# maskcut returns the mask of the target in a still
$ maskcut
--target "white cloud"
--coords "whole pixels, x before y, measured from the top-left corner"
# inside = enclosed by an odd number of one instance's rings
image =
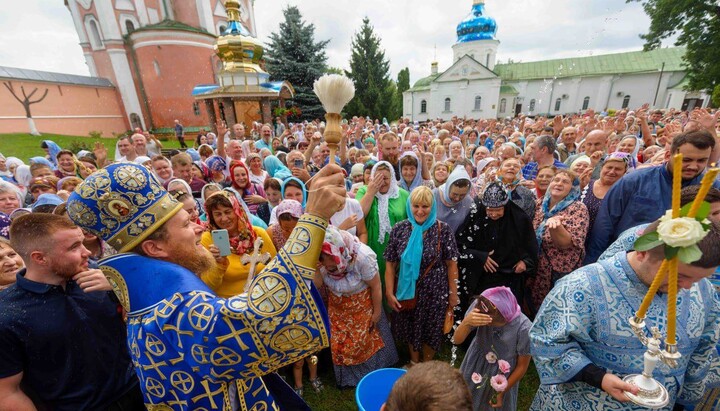
[[[266,42],[270,33],[277,30],[282,18],[282,9],[288,5],[296,5],[307,22],[315,23],[317,40],[330,39],[327,52],[329,65],[347,69],[351,50],[351,40],[366,14],[370,19],[391,63],[392,76],[406,66],[410,68],[411,83],[429,74],[431,63],[436,53],[441,70],[448,68],[452,61],[452,46],[456,40],[455,27],[470,12],[472,0],[398,0],[394,1],[378,0],[323,0],[266,0],[256,2],[255,9],[259,38]],[[498,23],[498,38],[501,42],[498,54],[500,60],[528,61],[641,49],[643,41],[637,36],[648,28],[649,20],[638,3],[625,4],[625,0],[511,0],[487,0],[487,11]],[[61,0],[36,0],[30,1],[0,0],[3,11],[0,23],[0,65],[87,75],[87,70],[69,12]]]

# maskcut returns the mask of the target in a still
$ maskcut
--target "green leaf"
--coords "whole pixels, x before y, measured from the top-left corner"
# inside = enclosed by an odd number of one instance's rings
[[[680,249],[679,247],[674,247],[666,246],[665,249],[665,257],[668,261],[669,260],[673,259],[678,253]]]
[[[664,243],[659,239],[658,231],[654,231],[649,233],[645,234],[637,239],[634,244],[634,249],[637,251],[646,251],[661,245]]]
[[[692,245],[694,246],[684,247],[679,249],[678,253],[678,257],[680,261],[686,264],[690,264],[694,262],[699,260],[702,256],[702,252],[697,245]]]
[[[679,215],[682,217],[684,217],[688,215],[689,211],[692,206],[692,202],[685,204],[681,209]]]
[[[711,210],[711,207],[709,203],[705,201],[703,201],[700,206],[695,218],[700,221],[704,220],[709,214]]]

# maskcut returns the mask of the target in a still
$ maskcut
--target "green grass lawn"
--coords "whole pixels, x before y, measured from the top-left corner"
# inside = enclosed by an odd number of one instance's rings
[[[85,136],[72,136],[52,134],[45,134],[41,136],[34,136],[24,133],[12,133],[10,134],[0,134],[0,152],[6,157],[12,156],[17,157],[26,162],[30,158],[36,156],[44,156],[45,154],[40,145],[43,140],[51,140],[58,144],[60,147],[73,150],[74,146],[92,150],[95,141],[100,141],[108,148],[108,158],[114,158],[116,140],[113,138],[102,138],[98,139]],[[171,141],[162,141],[163,148],[180,148],[179,143],[175,140]]]
[[[307,370],[305,367],[304,383],[305,387],[304,398],[310,406],[312,410],[317,411],[358,410],[355,400],[355,389],[340,390],[336,387],[333,372],[330,370],[320,370],[319,375],[324,384],[325,388],[323,392],[317,394],[311,389],[307,380]],[[539,385],[539,377],[532,361],[528,371],[520,383],[518,398],[518,411],[525,411],[529,409],[535,394]],[[450,362],[451,356],[451,344],[447,342],[442,345],[441,351],[437,354],[436,359],[441,361]],[[458,347],[455,367],[459,368],[464,356],[462,349]],[[288,381],[292,383],[292,377],[288,369]],[[407,354],[401,353],[401,358],[407,358]]]

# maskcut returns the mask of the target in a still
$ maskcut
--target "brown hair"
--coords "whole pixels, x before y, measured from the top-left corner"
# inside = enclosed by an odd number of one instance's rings
[[[277,191],[281,191],[281,187],[280,183],[277,179],[273,178],[266,178],[263,185],[264,190],[266,191],[269,189],[273,189]]]
[[[30,172],[33,178],[34,176],[35,178],[35,172],[40,169],[45,168],[46,168],[52,171],[51,167],[50,167],[43,163],[34,163],[30,165]]]
[[[190,155],[186,153],[181,153],[174,155],[171,159],[171,164],[173,168],[177,167],[178,166],[187,166],[192,164],[192,159]]]
[[[678,152],[680,147],[685,144],[690,144],[699,150],[703,150],[709,148],[714,150],[715,144],[715,138],[707,131],[701,130],[699,131],[694,131],[683,133],[675,137],[674,138],[671,145],[671,153],[674,154]]]
[[[440,361],[430,361],[414,365],[394,385],[385,404],[387,411],[472,411],[472,399],[467,385],[459,371],[448,364]]]
[[[22,257],[25,262],[29,261],[30,256],[33,251],[40,251],[47,252],[52,244],[52,235],[56,232],[61,230],[78,228],[67,216],[63,216],[46,213],[30,213],[18,217],[14,219],[10,227],[11,247]]]
[[[233,204],[226,196],[226,192],[220,192],[216,193],[213,193],[210,197],[206,198],[205,205],[206,214],[210,229],[218,227],[214,220],[212,213],[213,209],[219,206],[225,206],[223,207],[233,208]]]
[[[418,165],[418,161],[412,156],[408,155],[401,158],[400,162],[400,166],[401,168],[407,166],[417,167]]]

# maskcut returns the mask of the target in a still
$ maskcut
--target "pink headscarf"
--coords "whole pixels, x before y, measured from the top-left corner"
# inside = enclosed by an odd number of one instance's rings
[[[509,287],[499,286],[501,287],[496,287],[485,290],[481,295],[493,303],[508,323],[509,323],[521,314],[521,309],[517,302],[516,298]]]

